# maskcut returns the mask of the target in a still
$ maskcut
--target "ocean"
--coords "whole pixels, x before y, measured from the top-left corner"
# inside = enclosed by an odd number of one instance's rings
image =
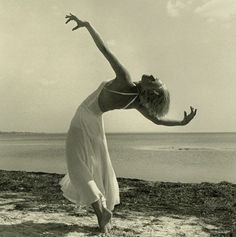
[[[236,133],[155,133],[139,134],[107,134],[107,138],[109,150],[114,169],[118,177],[125,177],[156,181],[193,183],[206,182],[219,182],[224,181],[236,183]],[[18,170],[57,173],[62,174],[66,172],[65,153],[65,135],[61,134],[19,134],[10,133],[6,134],[0,134],[0,169],[5,170]]]

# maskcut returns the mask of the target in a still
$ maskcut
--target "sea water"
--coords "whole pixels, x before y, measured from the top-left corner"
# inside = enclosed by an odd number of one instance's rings
[[[108,145],[111,158],[115,171],[118,177],[126,177],[157,181],[184,182],[217,182],[226,181],[236,183],[236,133],[159,133],[139,134],[107,134]],[[9,170],[40,171],[54,173],[66,173],[65,152],[65,135],[61,134],[12,134],[0,134],[0,169]]]

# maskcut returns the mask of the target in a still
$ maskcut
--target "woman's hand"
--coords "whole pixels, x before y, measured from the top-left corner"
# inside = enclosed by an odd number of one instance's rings
[[[66,17],[68,20],[67,19],[66,24],[71,21],[75,21],[77,24],[78,25],[71,30],[73,31],[79,29],[77,28],[85,27],[87,22],[79,20],[74,14],[73,16],[70,12],[70,15],[66,15],[65,19]]]
[[[181,120],[181,125],[186,125],[195,117],[197,110],[198,109],[194,109],[194,108],[190,106],[191,111],[188,115],[186,111],[184,111],[184,117],[182,121]]]

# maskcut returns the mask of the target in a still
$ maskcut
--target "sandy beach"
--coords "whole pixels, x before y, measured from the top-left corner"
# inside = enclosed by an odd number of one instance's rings
[[[135,179],[119,178],[119,182],[121,199],[121,204],[115,207],[113,218],[113,228],[109,236],[149,236],[166,237],[170,236],[193,237],[205,237],[222,236],[231,237],[236,235],[236,185],[227,182],[223,182],[215,184],[211,183],[190,184],[161,182],[153,182]],[[0,183],[0,237],[24,237],[28,236],[39,237],[39,236],[52,237],[99,236],[96,219],[92,211],[80,210],[64,198],[60,189],[59,182],[63,175],[56,174],[39,173],[16,171],[3,171],[2,169]]]

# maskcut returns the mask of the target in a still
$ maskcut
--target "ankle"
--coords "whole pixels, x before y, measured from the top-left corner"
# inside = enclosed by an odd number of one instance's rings
[[[99,220],[103,217],[103,212],[101,211],[97,212],[96,211],[96,215]]]

